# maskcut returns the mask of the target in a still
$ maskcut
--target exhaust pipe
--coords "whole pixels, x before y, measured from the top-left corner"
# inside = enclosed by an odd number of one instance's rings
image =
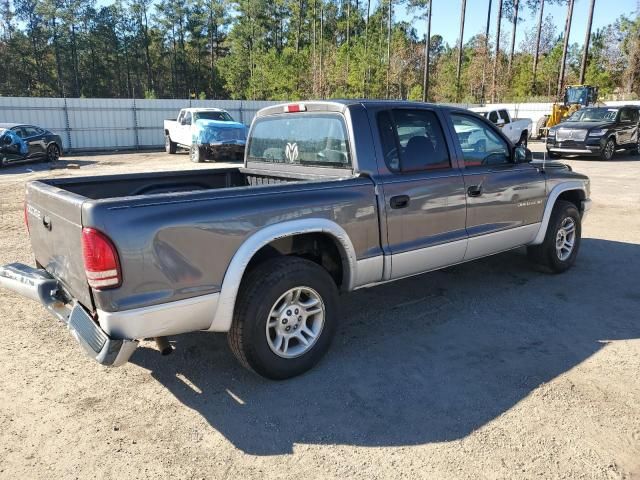
[[[173,352],[173,348],[166,337],[154,337],[157,347],[162,355],[165,356],[169,355]]]

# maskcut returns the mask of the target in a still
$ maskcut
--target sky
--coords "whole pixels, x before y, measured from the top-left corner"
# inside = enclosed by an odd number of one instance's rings
[[[432,25],[432,35],[440,34],[449,45],[454,46],[459,38],[461,0],[433,0]],[[634,15],[640,5],[640,0],[596,0],[593,21],[592,32],[611,23],[623,14],[629,16]],[[464,33],[464,42],[468,41],[474,35],[484,31],[486,26],[487,11],[489,0],[467,0]],[[586,31],[590,0],[575,0],[574,5],[573,19],[570,33],[570,43],[583,44]],[[533,15],[524,5],[526,0],[520,0],[522,13],[518,16],[524,17],[524,21],[519,22],[516,33],[516,49],[524,38],[524,32],[536,24],[537,14]],[[558,34],[563,33],[567,10],[567,6],[550,5],[545,3],[544,16],[551,15],[558,29]],[[491,33],[495,33],[498,0],[492,0]],[[396,11],[396,20],[406,19],[410,21],[414,14],[407,12],[405,8],[399,7]],[[414,20],[414,25],[421,39],[424,36],[426,29],[423,21]],[[501,30],[511,32],[511,23],[503,18]]]

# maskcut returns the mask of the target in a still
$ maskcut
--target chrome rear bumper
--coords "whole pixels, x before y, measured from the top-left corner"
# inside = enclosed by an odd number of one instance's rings
[[[120,366],[128,361],[138,345],[138,340],[115,339],[106,334],[93,319],[83,306],[73,300],[66,299],[59,282],[43,269],[38,269],[17,263],[0,266],[0,287],[6,288],[26,297],[39,302],[57,318],[66,324],[71,333],[88,355],[99,363],[106,366]]]

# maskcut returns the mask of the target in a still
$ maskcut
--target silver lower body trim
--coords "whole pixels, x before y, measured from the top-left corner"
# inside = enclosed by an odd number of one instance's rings
[[[116,338],[139,339],[179,334],[208,329],[212,323],[218,303],[219,292],[167,303],[134,309],[116,312],[97,311],[99,324],[106,333]]]
[[[491,233],[469,238],[467,250],[464,256],[465,261],[490,255],[531,243],[537,235],[541,225],[539,222],[532,224]]]
[[[463,260],[467,248],[468,240],[464,239],[447,243],[396,254],[392,255],[391,268],[391,277],[395,279],[417,274],[433,270],[457,263]]]

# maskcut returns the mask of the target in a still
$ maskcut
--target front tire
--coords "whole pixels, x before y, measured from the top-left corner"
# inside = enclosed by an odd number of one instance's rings
[[[46,154],[46,158],[47,162],[52,163],[53,163],[59,160],[60,156],[60,149],[56,144],[52,144],[47,147]]]
[[[547,155],[550,157],[548,158],[557,159],[561,158],[561,154],[560,154],[556,152],[552,152],[548,150],[547,151]]]
[[[579,250],[581,239],[581,219],[579,211],[573,203],[559,199],[554,206],[549,222],[544,240],[542,244],[527,247],[528,256],[534,263],[547,268],[554,273],[561,273],[572,267],[575,262]]]
[[[202,147],[195,144],[192,144],[190,148],[190,157],[192,162],[197,163],[201,163],[205,161],[207,153],[205,147]]]
[[[604,147],[601,152],[601,159],[605,161],[608,161],[612,159],[615,153],[616,146],[615,141],[613,138],[609,138],[606,142]]]
[[[267,378],[278,380],[290,378],[302,374],[314,366],[326,354],[336,330],[338,291],[335,283],[327,271],[316,263],[297,257],[278,257],[259,264],[243,281],[236,303],[232,325],[228,335],[228,342],[232,351],[243,366]]]

